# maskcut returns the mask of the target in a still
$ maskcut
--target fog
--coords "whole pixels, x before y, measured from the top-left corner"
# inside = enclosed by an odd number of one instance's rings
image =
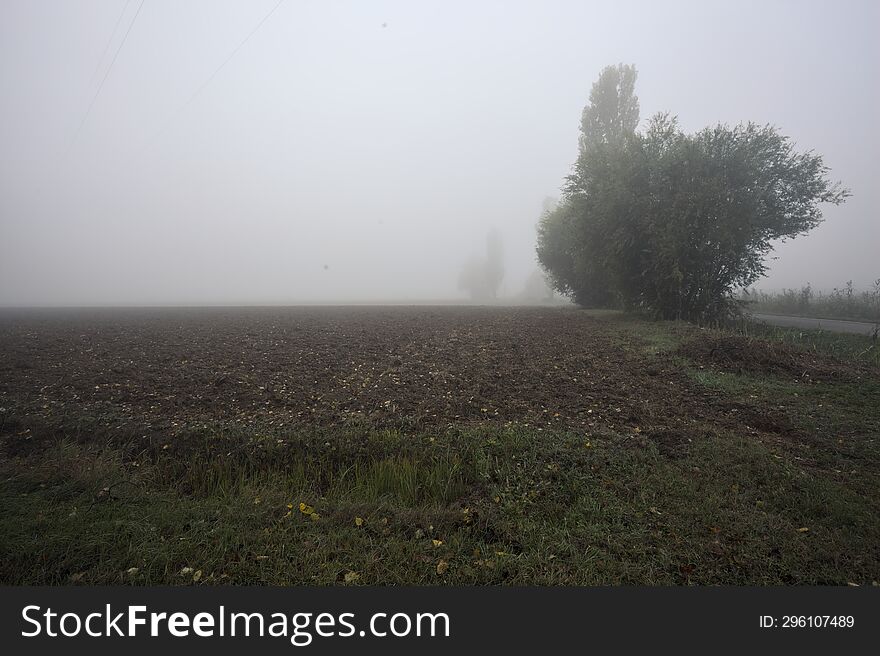
[[[880,276],[877,167],[880,63],[880,5],[873,2],[378,2],[261,1],[167,0],[3,1],[0,11],[0,305],[420,301],[466,299],[456,282],[464,262],[485,251],[486,236],[493,228],[503,238],[503,298],[517,295],[535,268],[535,226],[546,196],[556,196],[577,155],[579,121],[591,85],[605,65],[621,62],[636,64],[642,120],[663,109],[674,112],[689,132],[719,121],[773,123],[805,149],[815,149],[854,194],[844,206],[826,208],[826,222],[810,234],[779,247],[761,289],[811,284],[818,290],[853,280],[858,288]]]

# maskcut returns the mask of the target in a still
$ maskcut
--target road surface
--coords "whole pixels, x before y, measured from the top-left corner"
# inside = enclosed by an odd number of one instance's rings
[[[750,315],[756,320],[783,327],[789,327],[813,330],[819,329],[828,331],[872,335],[877,324],[868,322],[813,318],[757,313]]]

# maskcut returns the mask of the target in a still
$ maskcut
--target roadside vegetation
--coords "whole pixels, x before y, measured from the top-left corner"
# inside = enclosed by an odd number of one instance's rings
[[[764,313],[873,322],[880,322],[880,278],[878,278],[870,289],[860,291],[854,288],[852,281],[839,288],[835,288],[829,293],[815,290],[808,284],[798,290],[786,289],[780,292],[769,292],[758,290],[745,290],[739,298],[750,311]]]

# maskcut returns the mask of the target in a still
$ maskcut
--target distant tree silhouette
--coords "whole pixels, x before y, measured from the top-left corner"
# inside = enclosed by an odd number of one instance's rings
[[[496,299],[504,276],[503,253],[503,244],[500,232],[492,228],[487,235],[486,244],[486,255],[469,258],[465,263],[459,276],[458,287],[463,290],[467,290],[474,301],[488,301]]]

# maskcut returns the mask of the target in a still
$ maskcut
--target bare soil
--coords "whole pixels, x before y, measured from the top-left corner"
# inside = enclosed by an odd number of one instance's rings
[[[733,406],[692,381],[675,361],[648,353],[639,337],[579,310],[554,308],[405,307],[303,307],[291,308],[10,312],[0,318],[0,407],[4,408],[1,433],[12,450],[38,445],[42,437],[61,429],[70,434],[87,417],[90,432],[100,426],[111,437],[166,441],[201,424],[224,422],[246,427],[279,429],[364,423],[373,427],[424,428],[485,422],[572,430],[601,429],[656,437],[670,453],[712,425],[735,426],[750,418],[750,428],[790,434],[791,427],[774,419],[772,408]],[[682,351],[698,361],[756,369],[853,373],[844,364],[817,363],[778,345],[766,349],[701,335],[685,344]]]

